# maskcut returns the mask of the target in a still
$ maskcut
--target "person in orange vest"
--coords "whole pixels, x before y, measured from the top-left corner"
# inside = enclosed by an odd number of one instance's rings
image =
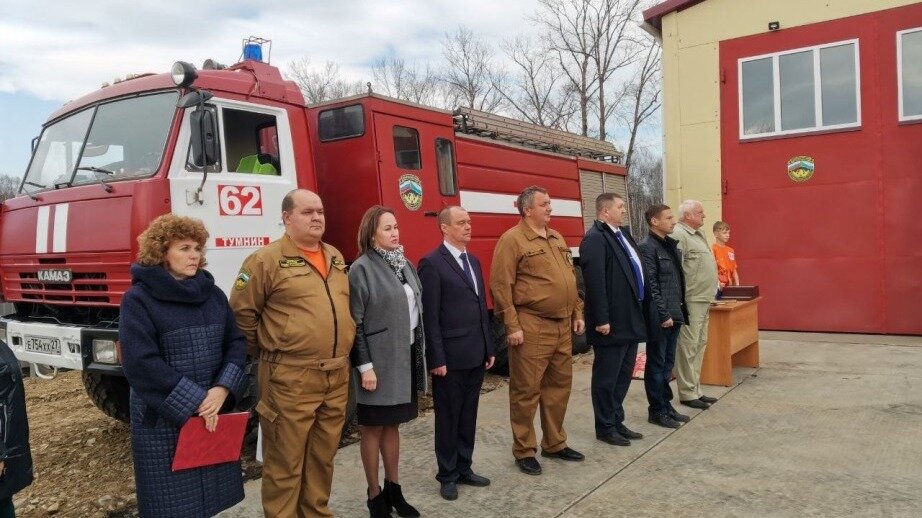
[[[713,226],[713,231],[716,242],[711,245],[712,250],[718,267],[718,279],[721,290],[726,286],[739,286],[738,266],[735,257],[735,252],[733,248],[727,245],[730,237],[730,225],[722,221],[716,221]]]

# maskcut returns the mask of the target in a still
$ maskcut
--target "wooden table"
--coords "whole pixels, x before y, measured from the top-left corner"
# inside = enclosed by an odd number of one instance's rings
[[[708,341],[703,360],[700,379],[702,384],[730,386],[732,382],[732,366],[759,367],[758,301],[760,297],[746,301],[722,301],[717,305],[712,305],[710,309],[708,331]]]

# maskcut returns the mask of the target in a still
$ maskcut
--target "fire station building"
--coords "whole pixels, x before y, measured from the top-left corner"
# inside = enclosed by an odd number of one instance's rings
[[[922,334],[922,228],[918,225],[922,198],[922,2],[898,0],[668,0],[643,12],[645,27],[661,39],[663,50],[665,171],[666,202],[675,208],[682,199],[700,199],[705,206],[707,236],[718,218],[730,223],[742,282],[761,286],[760,328],[782,330]]]

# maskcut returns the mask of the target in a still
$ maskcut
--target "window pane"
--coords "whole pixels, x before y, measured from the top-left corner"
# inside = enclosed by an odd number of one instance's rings
[[[322,142],[360,136],[364,134],[364,119],[362,105],[353,105],[345,107],[329,110],[321,111],[319,115],[319,137]]]
[[[902,41],[902,62],[903,116],[922,116],[922,30],[918,31],[901,35]]]
[[[440,191],[443,196],[453,196],[457,194],[456,183],[455,162],[454,162],[452,141],[440,138],[436,140],[437,165]]]
[[[743,134],[750,135],[771,132],[775,131],[773,101],[773,65],[771,57],[745,62],[742,65],[742,76]]]
[[[855,44],[848,44],[839,46],[820,49],[821,86],[823,126],[853,123],[857,123],[856,82],[855,55]]]
[[[813,51],[807,51],[793,54],[781,55],[779,59],[781,106],[781,130],[789,130],[815,127],[815,100],[813,60]]]
[[[418,131],[416,129],[398,126],[394,126],[394,145],[397,167],[405,169],[421,169],[421,164]]]
[[[24,191],[35,191],[36,189],[49,188],[58,183],[69,181],[72,174],[89,125],[95,110],[90,108],[61,120],[48,127],[43,131],[25,180],[29,186]]]
[[[278,126],[274,115],[251,112],[243,110],[224,108],[222,111],[224,140],[228,171],[243,173],[273,175],[280,174],[279,155],[261,151],[271,146],[264,146],[260,139],[264,131],[270,131]]]

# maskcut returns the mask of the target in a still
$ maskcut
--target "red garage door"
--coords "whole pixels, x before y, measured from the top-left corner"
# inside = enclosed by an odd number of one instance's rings
[[[918,224],[922,185],[922,124],[899,120],[897,79],[897,32],[922,26],[922,5],[917,5],[721,42],[720,49],[723,216],[733,227],[732,243],[738,253],[744,283],[759,283],[764,299],[759,316],[764,329],[912,334],[922,334],[922,319],[917,312],[922,303],[922,226]]]

